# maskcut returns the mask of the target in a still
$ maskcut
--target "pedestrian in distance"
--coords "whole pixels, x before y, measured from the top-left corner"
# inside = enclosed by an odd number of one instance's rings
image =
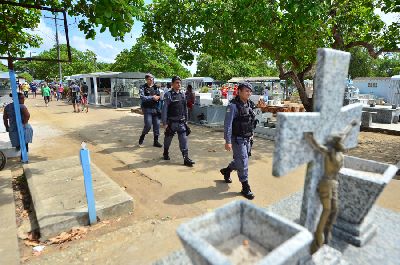
[[[86,114],[88,111],[88,87],[86,83],[87,82],[83,82],[82,86],[81,87],[81,97],[82,113],[86,108]]]
[[[50,99],[51,91],[48,85],[46,84],[48,83],[43,83],[41,90],[42,91],[42,95],[43,95],[46,107],[48,107],[48,106]]]
[[[80,87],[73,81],[71,84],[70,90],[71,92],[71,99],[74,110],[76,113],[80,112]]]

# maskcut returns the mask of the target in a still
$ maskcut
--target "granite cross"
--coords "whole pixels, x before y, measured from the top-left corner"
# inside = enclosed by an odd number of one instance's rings
[[[350,53],[325,48],[323,49],[318,49],[317,58],[317,68],[314,87],[314,112],[302,113],[278,113],[277,120],[277,134],[273,162],[273,176],[282,176],[303,164],[308,163],[306,177],[304,187],[304,192],[300,219],[300,223],[307,228],[310,232],[314,233],[319,220],[322,208],[317,190],[318,184],[324,173],[323,157],[319,152],[315,151],[305,139],[304,132],[313,132],[314,136],[318,143],[325,144],[330,136],[343,132],[348,125],[355,120],[360,122],[362,109],[362,104],[352,104],[343,107],[344,92],[350,57]],[[350,133],[344,141],[345,148],[354,148],[357,144],[357,139],[359,131],[359,126],[354,126]]]

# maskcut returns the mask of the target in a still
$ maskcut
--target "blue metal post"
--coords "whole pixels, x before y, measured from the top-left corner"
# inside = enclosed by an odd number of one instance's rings
[[[82,167],[84,178],[84,182],[87,202],[88,206],[89,222],[91,225],[96,223],[97,221],[96,214],[95,201],[92,182],[92,178],[90,166],[90,156],[89,151],[86,147],[86,145],[83,141],[82,145],[82,149],[80,151],[80,160]]]
[[[21,116],[20,107],[17,91],[17,84],[14,70],[13,69],[9,69],[10,82],[11,84],[13,101],[14,105],[14,109],[16,117],[16,120],[19,138],[21,154],[22,154],[22,162],[27,164],[28,160],[28,156],[26,148],[24,129]]]

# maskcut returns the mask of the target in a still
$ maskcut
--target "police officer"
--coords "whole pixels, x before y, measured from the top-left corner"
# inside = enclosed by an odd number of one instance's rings
[[[146,83],[140,87],[141,108],[142,108],[144,116],[144,127],[141,135],[139,141],[139,145],[142,145],[146,134],[150,131],[152,125],[153,126],[154,140],[153,146],[161,148],[162,146],[157,139],[159,139],[160,117],[161,114],[158,105],[160,101],[160,91],[154,83],[154,76],[148,72],[145,76]]]
[[[229,151],[233,150],[233,160],[227,167],[220,170],[221,173],[224,177],[225,183],[231,183],[230,173],[234,170],[236,170],[240,181],[242,184],[241,194],[247,199],[251,200],[255,197],[250,188],[248,181],[248,160],[251,149],[251,144],[255,121],[255,114],[253,110],[255,107],[254,103],[249,99],[252,92],[252,85],[249,83],[243,83],[238,86],[238,95],[233,99],[231,101],[227,108],[224,124],[224,129],[225,149]]]
[[[190,159],[188,155],[188,150],[187,137],[190,133],[190,129],[187,125],[188,115],[187,104],[186,100],[185,95],[181,90],[181,78],[178,76],[174,76],[172,79],[171,90],[164,94],[164,103],[162,113],[162,122],[165,129],[164,147],[164,151],[163,156],[164,160],[170,160],[169,153],[169,148],[174,135],[177,133],[179,141],[179,146],[183,156],[184,160],[184,165],[191,167],[196,163]]]

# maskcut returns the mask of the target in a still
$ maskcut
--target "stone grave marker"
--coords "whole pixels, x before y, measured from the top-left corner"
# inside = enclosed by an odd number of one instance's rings
[[[315,83],[314,98],[314,112],[304,113],[279,113],[278,117],[273,166],[273,176],[282,176],[286,174],[290,171],[308,162],[300,220],[300,223],[307,228],[310,232],[314,233],[316,229],[322,209],[319,196],[317,189],[319,183],[324,173],[323,155],[313,149],[304,136],[304,132],[312,132],[316,141],[320,143],[326,143],[329,137],[335,134],[342,133],[355,119],[358,123],[361,118],[362,104],[352,104],[343,107],[343,102],[346,80],[350,58],[350,53],[325,48],[323,49],[318,49],[317,68]],[[344,142],[344,148],[354,148],[357,144],[357,139],[359,131],[359,126],[354,126],[350,131]]]

